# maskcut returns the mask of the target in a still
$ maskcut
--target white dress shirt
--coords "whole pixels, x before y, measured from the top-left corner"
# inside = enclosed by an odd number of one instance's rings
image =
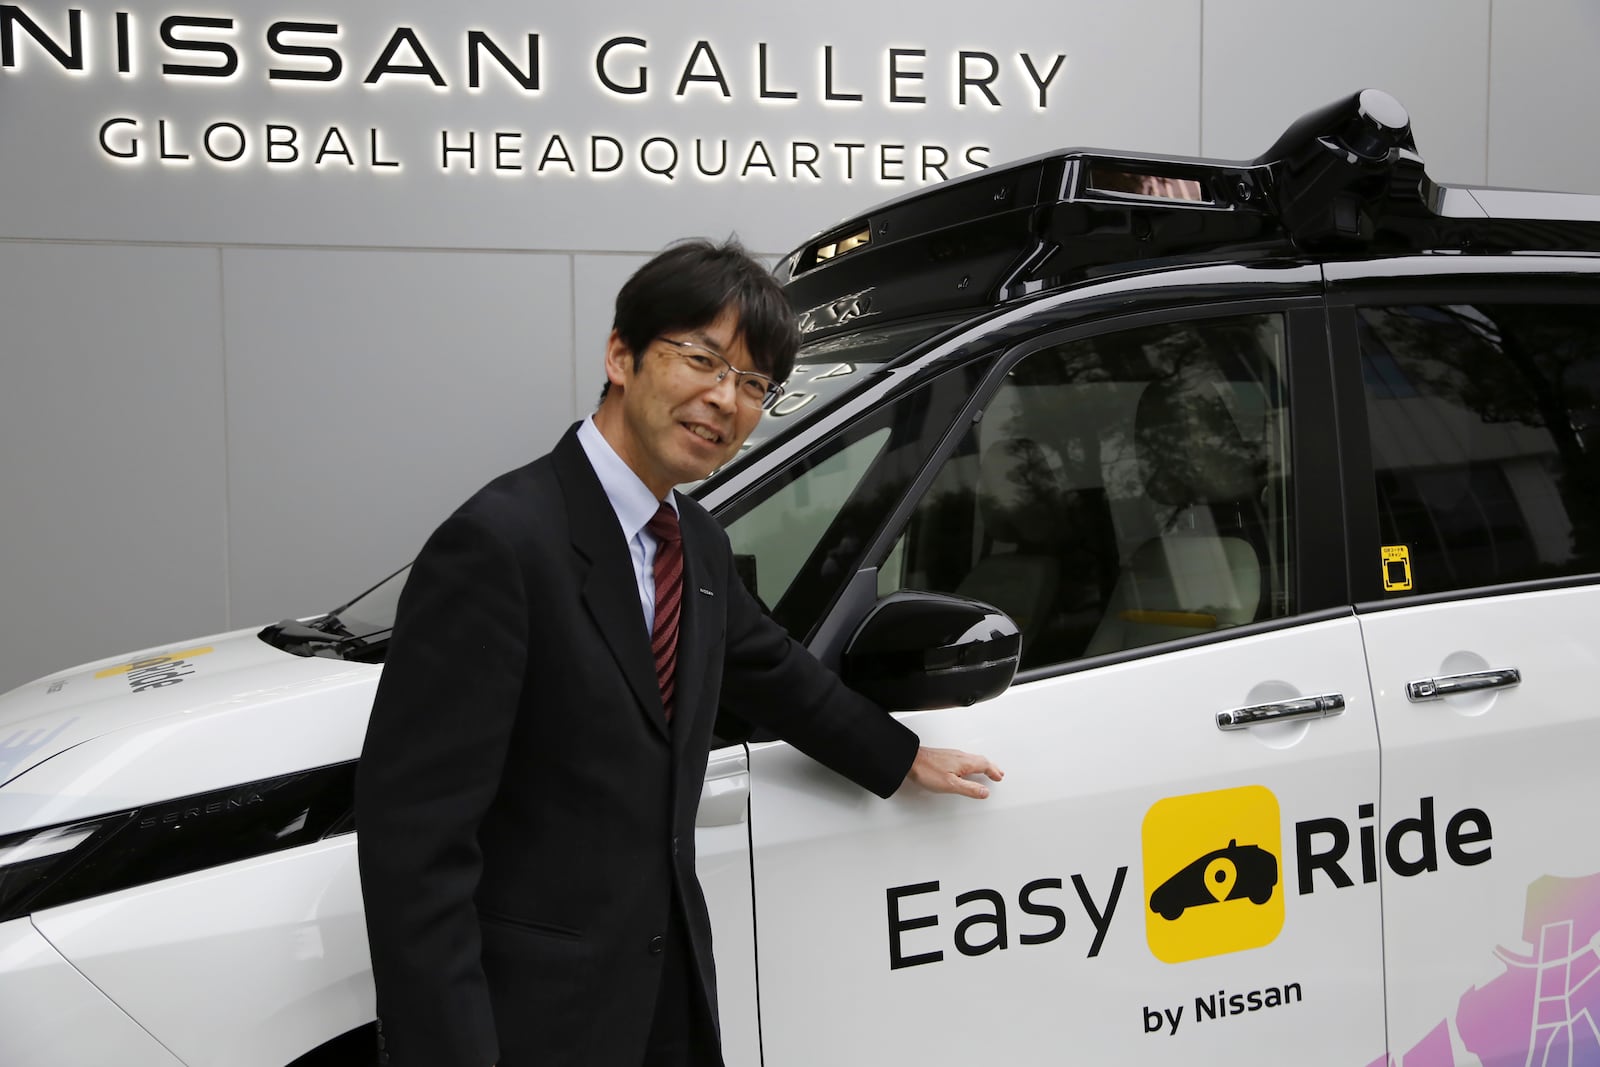
[[[577,437],[608,498],[626,541],[633,566],[647,635],[653,630],[655,611],[655,588],[653,568],[658,542],[645,528],[662,503],[622,459],[603,436],[590,416],[579,425]],[[675,494],[669,492],[666,502],[677,513],[677,504]]]

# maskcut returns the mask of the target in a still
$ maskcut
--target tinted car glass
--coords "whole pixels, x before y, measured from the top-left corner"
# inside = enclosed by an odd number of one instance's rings
[[[1483,304],[1375,307],[1360,309],[1361,352],[1382,542],[1371,558],[1385,558],[1385,595],[1392,597],[1600,572],[1600,309],[1586,305]]]
[[[757,589],[777,620],[799,640],[805,640],[846,581],[855,573],[868,544],[978,384],[989,361],[981,360],[953,369],[879,407],[827,439],[717,515],[725,526],[747,585]]]
[[[917,588],[972,597],[1006,610],[1023,632],[1023,667],[1038,667],[1285,615],[1292,609],[1283,317],[1262,315],[1142,328],[1059,345],[1027,356],[1008,372],[1003,384],[932,485],[880,575],[880,589]]]

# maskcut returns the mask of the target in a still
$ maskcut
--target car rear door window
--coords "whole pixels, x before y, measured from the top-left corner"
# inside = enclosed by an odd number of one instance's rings
[[[1357,319],[1373,463],[1386,597],[1391,598],[1600,572],[1600,309],[1586,304],[1505,304],[1406,305],[1358,308]]]

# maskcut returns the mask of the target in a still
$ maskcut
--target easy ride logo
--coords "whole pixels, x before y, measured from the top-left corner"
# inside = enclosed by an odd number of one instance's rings
[[[1276,797],[1267,788],[1257,785],[1165,798],[1151,807],[1145,817],[1142,831],[1146,935],[1151,952],[1163,962],[1174,963],[1261,947],[1272,942],[1283,928],[1285,912],[1282,889],[1280,812]]]
[[[1142,822],[1142,906],[1147,946],[1157,961],[1178,964],[1265,947],[1278,939],[1285,926],[1288,893],[1301,898],[1376,884],[1383,868],[1402,879],[1438,872],[1445,864],[1468,869],[1491,860],[1493,832],[1487,812],[1471,805],[1444,816],[1432,795],[1396,807],[1401,814],[1386,826],[1378,823],[1375,802],[1353,804],[1353,817],[1330,814],[1284,824],[1278,796],[1262,784],[1251,785],[1161,798],[1145,810]],[[1071,867],[1014,872],[1015,881],[997,886],[981,876],[959,881],[946,877],[890,886],[885,891],[888,969],[898,971],[968,957],[1077,942],[1084,959],[1096,959],[1113,938],[1114,917],[1127,883],[1140,877],[1125,857],[1113,854]],[[1204,994],[1194,999],[1194,1019],[1214,1019],[1300,1001],[1299,984],[1243,992]],[[1181,1010],[1147,1010],[1146,1020],[1166,1020],[1166,1031],[1175,1033]]]
[[[203,646],[175,651],[163,652],[100,670],[93,676],[97,679],[124,676],[133,694],[180,684],[187,676],[197,673],[191,659],[214,651],[213,646]]]

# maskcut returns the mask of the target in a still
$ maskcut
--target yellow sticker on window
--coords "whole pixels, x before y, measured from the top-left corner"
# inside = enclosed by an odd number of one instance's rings
[[[1412,590],[1413,583],[1409,553],[1409,547],[1405,545],[1382,546],[1383,578],[1385,592]]]

